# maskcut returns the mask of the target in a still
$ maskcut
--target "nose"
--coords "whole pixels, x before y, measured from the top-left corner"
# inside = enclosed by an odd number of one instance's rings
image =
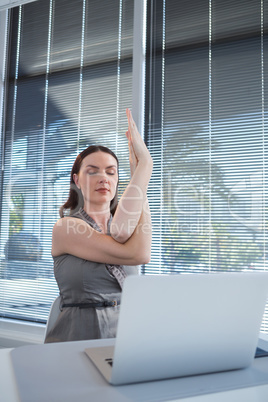
[[[108,183],[108,181],[107,177],[103,175],[99,180],[100,183]]]

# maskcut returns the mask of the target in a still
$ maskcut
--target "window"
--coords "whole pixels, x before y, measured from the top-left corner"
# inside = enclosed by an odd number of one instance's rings
[[[145,110],[145,139],[154,160],[154,171],[149,191],[153,222],[152,261],[142,269],[145,274],[228,271],[266,269],[267,127],[268,38],[268,0],[197,0],[147,0],[147,32]],[[2,316],[45,322],[50,304],[58,292],[50,254],[51,230],[58,216],[58,208],[66,198],[70,171],[74,158],[80,150],[93,143],[102,143],[115,150],[121,163],[120,179],[123,184],[129,177],[126,140],[124,136],[126,125],[125,108],[132,103],[133,0],[100,1],[94,0],[40,0],[11,10],[9,69],[4,144],[5,152],[1,206],[0,304]],[[268,331],[268,310],[261,329]]]
[[[154,231],[152,260],[145,268],[145,273],[207,272],[237,270],[266,269],[267,217],[266,208],[267,186],[267,97],[268,67],[267,63],[268,45],[268,2],[264,0],[237,1],[205,0],[193,1],[157,0],[148,2],[148,31],[150,35],[147,42],[146,133],[147,142],[155,161],[154,175],[150,190],[150,202],[152,206]],[[262,328],[268,330],[268,318],[267,313]]]
[[[67,197],[70,171],[77,153],[91,144],[102,144],[108,146],[117,154],[120,161],[120,179],[122,183],[129,178],[127,141],[125,135],[127,121],[124,110],[132,104],[132,74],[133,0],[102,1],[86,0],[41,0],[12,9],[10,17],[10,50],[8,63],[6,119],[4,141],[4,166],[1,205],[0,294],[1,316],[42,322],[46,321],[51,302],[59,292],[54,278],[51,254],[51,233],[53,225],[59,217],[58,210]]]

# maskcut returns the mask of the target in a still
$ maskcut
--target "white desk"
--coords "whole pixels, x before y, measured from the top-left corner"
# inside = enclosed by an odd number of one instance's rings
[[[46,402],[82,402],[86,401],[99,402],[160,401],[201,402],[268,402],[268,357],[255,359],[251,368],[244,370],[160,381],[114,387],[108,384],[102,377],[83,352],[85,347],[92,345],[112,344],[114,340],[98,340],[42,345],[26,346],[15,349],[0,349],[0,402]],[[267,347],[267,336],[260,340],[259,347]],[[202,394],[185,397],[188,390]],[[19,362],[20,367],[15,369],[15,373],[11,358],[13,352],[13,364]],[[18,378],[18,373],[23,370],[23,380]],[[260,379],[257,386],[252,384],[256,378]],[[217,392],[217,387],[221,387],[221,392]],[[18,393],[16,384],[20,384]],[[243,387],[236,387],[240,383]]]

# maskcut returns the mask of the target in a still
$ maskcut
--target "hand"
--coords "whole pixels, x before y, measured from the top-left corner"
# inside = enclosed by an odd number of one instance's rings
[[[152,159],[150,154],[148,150],[139,133],[131,112],[129,109],[126,109],[126,112],[128,120],[128,130],[126,133],[129,143],[129,148],[131,149],[131,153],[134,153],[137,163],[141,161],[147,162],[152,162]],[[134,159],[133,157],[132,160]]]

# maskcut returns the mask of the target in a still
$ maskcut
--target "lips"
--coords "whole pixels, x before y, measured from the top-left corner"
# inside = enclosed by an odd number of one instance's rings
[[[102,188],[100,188],[96,189],[96,191],[101,193],[105,193],[109,192],[109,189],[104,187]]]

